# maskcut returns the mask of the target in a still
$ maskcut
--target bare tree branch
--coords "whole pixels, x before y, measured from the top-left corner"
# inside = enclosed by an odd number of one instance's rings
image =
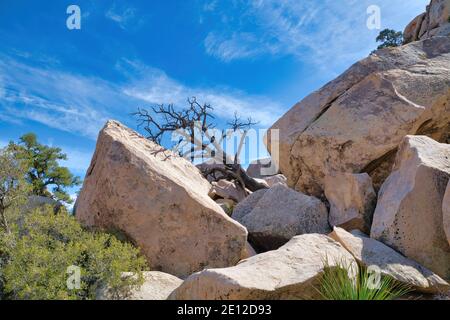
[[[209,121],[215,118],[212,113],[214,108],[207,104],[200,104],[195,97],[187,98],[188,107],[182,110],[176,110],[172,104],[165,105],[163,104],[151,107],[150,109],[140,108],[132,115],[137,118],[138,128],[142,128],[147,134],[147,138],[161,145],[166,135],[176,133],[180,138],[173,147],[180,155],[185,157],[190,155],[191,163],[197,158],[205,159],[208,156],[220,162],[223,166],[205,170],[202,172],[205,177],[211,176],[234,181],[239,184],[245,189],[255,191],[259,189],[266,188],[265,184],[259,182],[248,175],[239,163],[239,156],[243,149],[248,130],[258,123],[249,118],[242,120],[235,112],[233,120],[227,123],[232,132],[242,132],[236,154],[232,157],[225,152],[223,144],[230,130],[216,130],[216,134],[211,135],[210,131],[216,128],[214,124]],[[186,146],[190,149],[183,151]],[[219,136],[217,136],[217,131],[219,131]],[[220,173],[219,177],[216,173]]]

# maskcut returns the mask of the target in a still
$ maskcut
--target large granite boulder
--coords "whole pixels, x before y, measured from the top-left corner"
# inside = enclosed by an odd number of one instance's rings
[[[85,178],[83,187],[77,200],[76,217],[84,226],[95,227],[121,233],[140,247],[152,270],[161,271],[181,277],[187,276],[206,267],[224,267],[236,264],[239,260],[246,245],[247,235],[246,229],[228,216],[208,195],[211,186],[209,182],[203,178],[198,169],[188,161],[161,147],[115,121],[109,121],[99,134],[96,150]]]
[[[249,235],[249,241],[254,245],[257,250],[262,251],[273,250],[278,248],[290,240],[293,236],[310,233],[328,233],[330,229],[328,222],[328,212],[326,206],[318,199],[295,191],[283,185],[276,185],[266,191],[252,209],[246,214],[237,218],[240,223],[247,227]],[[236,219],[236,214],[232,216]]]
[[[450,0],[431,0],[430,4],[426,7],[426,12],[419,15],[408,24],[404,31],[404,43],[425,39],[437,36],[450,36]]]
[[[147,271],[143,272],[144,282],[141,287],[133,289],[124,297],[115,297],[109,288],[100,288],[97,292],[96,299],[99,300],[166,300],[173,291],[183,283],[184,281],[172,275],[156,271]],[[133,273],[123,273],[122,277],[134,277]]]
[[[338,266],[343,266],[355,271],[356,263],[353,257],[338,243],[325,235],[309,234],[296,237],[277,250],[268,252],[254,256],[241,262],[235,267],[216,269],[208,269],[190,276],[185,282],[172,293],[169,299],[184,300],[263,300],[286,299],[314,299],[321,298],[317,290],[320,286],[320,282],[325,266],[332,268]]]
[[[425,268],[416,262],[405,257],[391,248],[380,242],[367,236],[358,230],[355,230],[350,233],[341,228],[335,227],[330,237],[337,241],[352,254],[358,263],[365,267],[375,266],[379,268],[380,273],[384,275],[389,276],[401,283],[405,284],[415,290],[427,293],[442,293],[447,292],[450,288],[449,284],[431,271]]]
[[[374,214],[371,232],[371,237],[381,241],[408,257],[416,261],[447,280],[450,278],[450,246],[444,229],[443,212],[443,199],[450,176],[450,145],[439,143],[425,136],[406,136],[399,149],[393,171],[381,188],[377,206]]]
[[[280,171],[288,178],[288,185],[299,191],[318,196],[322,195],[325,176],[333,172],[368,173],[372,178],[376,190],[389,174],[398,147],[405,135],[416,134],[429,136],[438,141],[445,142],[449,138],[450,116],[450,37],[435,37],[430,39],[414,42],[404,46],[379,50],[365,59],[355,64],[343,74],[297,104],[276,122],[271,128],[279,130],[279,158]],[[266,143],[271,151],[271,130],[269,130],[266,139]]]
[[[426,17],[426,13],[422,13],[412,20],[406,27],[403,33],[404,41],[405,44],[410,42],[419,40],[419,36],[422,25]]]
[[[334,173],[325,176],[325,194],[330,204],[329,222],[331,226],[337,226],[349,230],[358,229],[369,234],[373,213],[375,209],[377,196],[374,190],[370,176],[366,173],[359,174],[343,173]]]

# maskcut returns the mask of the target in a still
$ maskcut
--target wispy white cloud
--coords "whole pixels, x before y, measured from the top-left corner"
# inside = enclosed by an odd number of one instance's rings
[[[123,88],[123,93],[135,99],[151,103],[162,103],[160,102],[172,103],[177,106],[184,106],[188,97],[197,97],[200,101],[212,105],[217,116],[227,119],[233,118],[236,111],[240,115],[246,117],[251,116],[254,120],[259,121],[261,126],[270,126],[283,112],[280,104],[266,97],[254,95],[250,95],[242,91],[233,88],[221,87],[206,88],[202,87],[193,87],[187,86],[169,77],[162,71],[142,65],[138,62],[126,60],[122,60],[118,65],[119,70],[124,68],[130,71],[135,70],[136,74],[133,75],[129,84]]]
[[[215,32],[210,32],[204,40],[204,45],[207,53],[226,62],[233,60],[257,56],[263,53],[270,51],[270,47],[266,46],[258,40],[254,34],[241,32],[242,33],[234,33],[229,36],[225,36]]]
[[[28,120],[36,121],[49,127],[96,139],[99,130],[108,119],[112,118],[127,122],[131,121],[130,114],[139,106],[164,103],[172,103],[179,107],[185,106],[187,97],[196,96],[200,100],[215,107],[216,115],[228,119],[233,117],[235,111],[246,117],[250,115],[264,126],[268,126],[282,113],[280,105],[265,97],[252,95],[232,88],[217,87],[203,88],[191,87],[171,78],[164,72],[136,61],[123,59],[117,63],[117,70],[126,77],[126,81],[115,83],[99,78],[70,73],[53,67],[49,68],[28,65],[8,56],[2,56],[0,63],[0,73],[2,77],[0,84],[0,121],[17,122]]]
[[[134,28],[140,26],[144,20],[138,18],[136,8],[130,7],[118,6],[117,4],[113,4],[105,13],[105,17],[109,19],[118,24],[121,29],[126,30],[132,27]]]
[[[107,119],[111,113],[124,99],[119,93],[115,85],[101,79],[72,74],[53,68],[48,68],[33,66],[20,62],[11,57],[3,56],[0,62],[0,72],[3,76],[4,81],[0,83],[3,93],[0,99],[0,109],[2,109],[3,121],[20,121],[25,119],[37,121],[50,127],[84,135],[92,138],[97,136],[98,129]]]
[[[203,11],[209,12],[207,11],[213,11],[217,8],[218,2],[218,0],[212,0],[208,1],[204,1],[206,2],[203,4]]]
[[[382,10],[382,27],[403,29],[414,16],[424,11],[429,0],[406,1],[400,0],[347,0],[337,1],[333,0],[313,1],[283,0],[234,0],[237,5],[232,9],[241,14],[234,18],[233,23],[221,24],[210,32],[204,40],[205,49],[207,53],[224,61],[260,56],[265,54],[275,56],[291,55],[305,62],[329,67],[337,63],[351,63],[368,54],[375,46],[374,40],[379,30],[369,30],[366,25],[368,16],[366,11],[369,6],[374,4],[379,6]],[[223,15],[225,10],[231,10],[228,6],[221,11],[218,7],[211,15]],[[236,6],[245,9],[236,10]]]

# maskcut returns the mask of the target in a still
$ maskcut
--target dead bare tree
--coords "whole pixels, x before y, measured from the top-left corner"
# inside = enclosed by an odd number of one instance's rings
[[[213,108],[208,104],[200,104],[195,97],[187,99],[189,107],[177,111],[172,104],[155,106],[148,109],[140,108],[133,114],[137,119],[139,128],[143,129],[147,134],[147,138],[161,145],[166,134],[175,134],[179,138],[171,148],[176,151],[182,156],[188,158],[193,162],[199,158],[203,161],[213,158],[219,165],[202,167],[202,174],[206,177],[212,177],[216,180],[225,179],[238,183],[245,189],[252,191],[267,188],[266,184],[260,182],[249,176],[240,164],[240,155],[244,146],[248,130],[258,123],[249,118],[243,120],[235,113],[233,120],[227,123],[228,130],[223,129],[219,130],[212,122],[213,116]],[[234,155],[228,155],[224,147],[224,142],[230,135],[237,132],[241,133],[237,151]]]

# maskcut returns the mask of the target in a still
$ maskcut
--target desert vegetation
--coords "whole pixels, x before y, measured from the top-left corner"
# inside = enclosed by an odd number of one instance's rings
[[[66,159],[66,155],[58,148],[49,147],[39,143],[35,134],[27,134],[20,138],[19,143],[10,143],[8,147],[0,150],[0,298],[5,299],[95,299],[97,290],[107,286],[113,297],[124,297],[135,287],[143,283],[142,272],[145,268],[146,261],[132,244],[119,241],[115,236],[99,231],[83,229],[77,220],[70,214],[64,204],[72,202],[66,188],[79,185],[80,180],[72,175],[68,169],[59,165],[58,160]],[[123,271],[131,272],[134,277],[122,277]],[[73,287],[69,286],[73,276]],[[79,281],[75,278],[79,272]]]
[[[391,277],[372,272],[366,267],[359,267],[353,268],[344,262],[339,264],[337,268],[330,267],[326,261],[324,271],[318,291],[323,299],[328,300],[393,300],[401,298],[413,290],[407,285],[398,282]]]

